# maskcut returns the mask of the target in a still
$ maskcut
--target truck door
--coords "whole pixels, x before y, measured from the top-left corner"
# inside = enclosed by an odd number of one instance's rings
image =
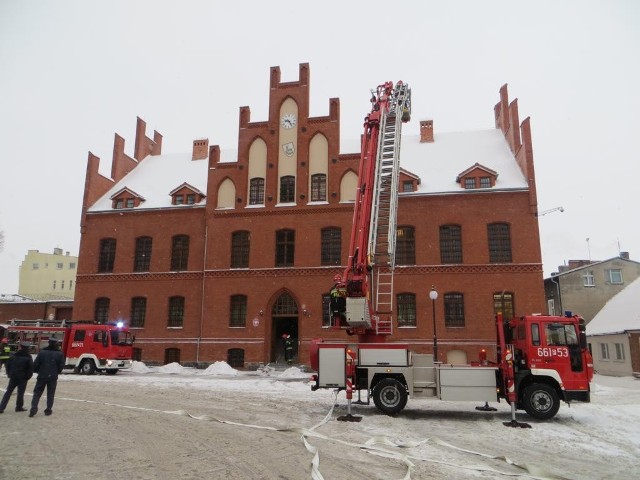
[[[538,349],[542,353],[543,361],[547,364],[548,368],[554,368],[561,376],[565,389],[570,390],[578,389],[580,385],[584,384],[586,366],[584,365],[583,358],[576,330],[575,325],[556,322],[544,324],[544,346]]]

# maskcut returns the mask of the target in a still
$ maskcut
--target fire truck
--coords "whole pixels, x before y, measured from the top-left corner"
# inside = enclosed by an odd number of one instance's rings
[[[331,293],[332,326],[356,337],[357,341],[339,341],[311,340],[310,364],[317,373],[312,376],[312,390],[327,388],[347,391],[348,414],[338,420],[357,421],[361,418],[351,415],[352,391],[366,391],[366,404],[372,399],[378,409],[387,414],[396,414],[406,406],[408,398],[434,397],[441,400],[486,402],[480,409],[495,410],[487,404],[504,399],[511,407],[511,422],[504,423],[510,426],[529,426],[516,421],[515,412],[523,409],[532,417],[542,420],[551,419],[557,412],[561,402],[590,401],[590,382],[593,376],[593,362],[587,346],[584,319],[568,312],[563,316],[530,315],[505,320],[500,313],[495,318],[497,359],[490,362],[484,349],[479,359],[467,365],[446,364],[435,361],[433,354],[416,354],[406,344],[386,342],[393,329],[393,282],[401,129],[403,123],[409,121],[411,113],[411,92],[407,84],[387,82],[372,92],[372,109],[365,119],[358,182],[347,265],[342,275],[336,275]]]
[[[4,331],[3,336],[7,339],[9,346],[15,349],[23,342],[28,343],[30,353],[35,354],[48,345],[48,340],[54,338],[59,340],[65,359],[65,369],[73,369],[74,372],[89,375],[99,372],[110,374],[115,374],[121,369],[130,368],[132,364],[133,343],[134,339],[126,326],[121,323],[109,323],[99,324],[92,322],[72,321],[28,320],[19,320],[13,319],[6,325],[2,325]]]

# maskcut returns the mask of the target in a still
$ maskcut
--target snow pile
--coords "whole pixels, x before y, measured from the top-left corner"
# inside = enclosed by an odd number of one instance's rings
[[[202,375],[225,375],[234,376],[238,375],[238,371],[234,369],[225,362],[223,361],[217,361],[212,364],[206,369],[202,373]]]
[[[168,364],[158,367],[157,366],[157,371],[159,372],[173,374],[180,374],[185,372],[185,367],[182,367],[179,363],[175,362]]]
[[[144,362],[137,361],[133,361],[132,363],[131,372],[140,373],[148,373],[152,371],[149,367],[148,368]]]
[[[308,378],[306,377],[310,376],[303,372],[300,368],[296,367],[289,367],[279,375],[278,374],[278,378]]]

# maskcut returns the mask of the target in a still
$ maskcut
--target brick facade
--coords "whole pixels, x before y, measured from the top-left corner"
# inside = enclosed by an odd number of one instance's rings
[[[329,292],[333,277],[346,263],[354,204],[340,197],[346,176],[358,170],[359,152],[340,152],[339,99],[329,99],[329,116],[309,118],[309,66],[301,63],[298,82],[281,82],[279,67],[271,67],[268,120],[251,122],[249,107],[240,107],[237,155],[229,162],[216,144],[209,147],[208,156],[201,154],[207,140],[196,140],[187,160],[206,167],[206,200],[183,208],[171,208],[170,191],[184,183],[194,185],[176,169],[174,186],[166,191],[166,208],[145,208],[145,202],[130,210],[94,209],[113,188],[129,187],[145,198],[148,193],[127,183],[126,173],[161,154],[161,136],[155,131],[154,140],[147,138],[140,118],[136,132],[136,153],[133,159],[123,154],[117,137],[112,170],[116,176],[111,181],[98,173],[99,158],[89,155],[85,187],[74,319],[94,319],[96,298],[109,298],[109,319],[130,321],[132,297],[146,297],[145,325],[134,330],[140,360],[162,362],[178,357],[182,363],[207,363],[229,359],[241,350],[244,365],[273,362],[282,355],[281,334],[287,332],[298,340],[298,362],[308,364],[309,342],[315,337],[347,339],[345,332],[323,327],[323,296]],[[399,195],[398,226],[412,226],[415,234],[415,265],[401,265],[396,268],[395,293],[415,293],[416,326],[395,328],[391,340],[408,342],[417,352],[431,352],[433,333],[429,290],[434,284],[441,295],[436,302],[438,343],[443,361],[450,350],[462,350],[473,360],[484,347],[495,353],[494,310],[493,295],[504,291],[514,294],[516,314],[543,312],[544,298],[533,167],[528,120],[518,126],[517,107],[503,111],[500,103],[496,107],[496,121],[526,181],[527,188],[423,195]],[[510,225],[512,262],[490,263],[486,226],[496,221]],[[252,146],[257,142],[266,144],[264,206],[249,205]],[[441,264],[439,226],[447,224],[462,225],[463,264]],[[341,229],[341,265],[321,265],[321,229],[331,227]],[[445,328],[443,295],[448,292],[464,293],[465,327]],[[276,232],[285,228],[295,233],[293,266],[276,267]],[[250,232],[248,268],[231,268],[231,234],[241,231]],[[176,234],[189,236],[188,267],[180,271],[171,271],[172,239]],[[154,239],[149,271],[133,272],[136,238],[143,236]],[[101,239],[106,238],[117,239],[117,251],[112,272],[98,273]],[[311,168],[323,168],[326,173],[326,201],[309,202]],[[167,327],[169,297],[184,297],[183,327]],[[245,326],[230,326],[231,299],[235,295],[246,296]],[[281,173],[295,177],[295,202],[280,203]],[[320,134],[326,141],[326,164],[313,163],[310,144]],[[285,131],[281,119],[285,110],[298,118],[294,128]],[[426,180],[407,170],[400,178],[416,185]],[[294,304],[282,311],[282,301],[291,298]],[[501,102],[506,102],[506,85],[501,91]],[[438,144],[438,135],[424,144]],[[513,131],[523,129],[522,141]],[[217,203],[226,197],[225,209]],[[229,202],[228,190],[235,194]],[[468,158],[468,167],[476,160]]]

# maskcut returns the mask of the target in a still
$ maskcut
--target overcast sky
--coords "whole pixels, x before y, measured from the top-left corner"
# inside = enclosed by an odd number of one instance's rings
[[[299,63],[310,63],[312,116],[328,115],[328,98],[340,97],[342,138],[357,138],[369,106],[369,90],[385,80],[403,80],[412,86],[413,120],[402,132],[417,135],[419,119],[433,118],[436,133],[493,128],[493,111],[501,85],[508,83],[510,98],[518,98],[521,121],[530,115],[540,211],[565,207],[539,218],[545,277],[569,259],[608,259],[628,250],[633,260],[640,260],[640,228],[638,219],[640,167],[637,140],[640,124],[640,3],[634,0],[508,1],[302,1],[176,1],[0,0],[0,190],[0,231],[4,232],[4,248],[0,255],[0,293],[17,293],[20,265],[29,248],[52,254],[54,246],[78,255],[79,225],[88,151],[102,158],[100,172],[109,177],[115,132],[126,138],[125,152],[132,157],[137,115],[147,122],[148,137],[157,129],[163,136],[163,153],[190,152],[193,139],[204,137],[224,148],[237,148],[238,107],[250,106],[252,122],[267,120],[270,66],[281,66],[282,81],[297,81]]]

